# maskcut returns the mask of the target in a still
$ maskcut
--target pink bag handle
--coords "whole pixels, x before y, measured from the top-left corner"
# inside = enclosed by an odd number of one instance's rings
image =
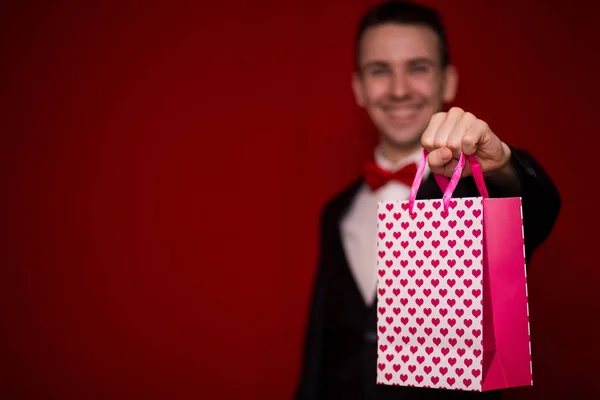
[[[436,174],[434,176],[443,193],[444,211],[448,211],[450,200],[459,181],[467,159],[471,166],[472,174],[480,194],[484,198],[488,198],[489,196],[485,183],[482,171],[475,155],[466,156],[462,152],[452,176],[449,182],[444,176]],[[427,159],[428,152],[424,148],[411,189],[409,201],[409,211],[412,215],[415,200],[419,188],[421,184]]]

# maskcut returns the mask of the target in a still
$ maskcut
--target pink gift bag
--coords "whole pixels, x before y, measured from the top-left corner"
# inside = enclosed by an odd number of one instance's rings
[[[377,305],[378,351],[377,384],[461,390],[482,391],[532,385],[529,322],[521,198],[489,198],[481,170],[474,155],[468,157],[481,197],[465,198],[451,198],[466,161],[462,154],[452,180],[439,176],[435,177],[445,194],[441,200],[415,200],[422,178],[427,155],[424,151],[408,201],[382,202],[378,203],[378,231],[377,246],[378,284]]]

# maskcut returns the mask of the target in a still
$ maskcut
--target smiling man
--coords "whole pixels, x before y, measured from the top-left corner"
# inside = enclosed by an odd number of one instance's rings
[[[461,153],[476,156],[484,174],[490,197],[522,197],[527,261],[549,235],[558,216],[561,204],[559,193],[541,166],[525,151],[516,149],[503,142],[485,121],[458,107],[442,112],[444,105],[454,100],[458,82],[458,72],[451,62],[445,30],[437,13],[426,6],[405,2],[387,2],[369,9],[360,22],[356,42],[356,70],[352,78],[352,85],[358,106],[365,109],[378,130],[380,139],[372,160],[366,164],[364,174],[325,205],[321,217],[319,260],[309,316],[302,372],[296,396],[297,400],[336,399],[354,400],[379,399],[428,399],[499,398],[500,392],[479,393],[380,385],[376,385],[377,351],[376,314],[376,213],[378,200],[407,200],[423,148],[429,152],[426,176],[416,197],[423,199],[441,198],[442,194],[431,172],[451,176]],[[468,165],[454,193],[455,197],[479,196]]]

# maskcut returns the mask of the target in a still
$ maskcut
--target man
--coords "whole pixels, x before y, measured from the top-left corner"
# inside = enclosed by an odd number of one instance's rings
[[[441,113],[443,105],[454,100],[458,79],[456,68],[451,63],[444,28],[436,12],[423,6],[404,2],[388,2],[372,8],[361,20],[356,41],[356,70],[352,82],[357,104],[366,110],[380,134],[380,141],[375,151],[374,162],[368,165],[363,176],[326,204],[321,216],[319,261],[308,324],[302,373],[296,396],[297,400],[338,399],[425,399],[500,398],[500,392],[482,393],[376,385],[377,346],[376,323],[376,208],[378,200],[406,200],[423,147],[429,151],[427,175],[418,193],[420,199],[442,198],[432,173],[451,176],[461,152],[467,155],[475,154],[484,173],[490,197],[522,197],[524,213],[526,256],[529,261],[533,252],[548,236],[559,213],[561,199],[549,177],[529,154],[508,145],[481,119],[456,107]],[[468,166],[454,193],[455,197],[479,196]],[[384,180],[397,171],[404,171],[405,178]]]

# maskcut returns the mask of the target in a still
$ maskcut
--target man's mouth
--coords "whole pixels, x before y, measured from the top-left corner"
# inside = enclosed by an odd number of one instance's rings
[[[420,108],[415,106],[410,107],[392,108],[383,109],[387,116],[395,122],[407,122],[416,116]]]

